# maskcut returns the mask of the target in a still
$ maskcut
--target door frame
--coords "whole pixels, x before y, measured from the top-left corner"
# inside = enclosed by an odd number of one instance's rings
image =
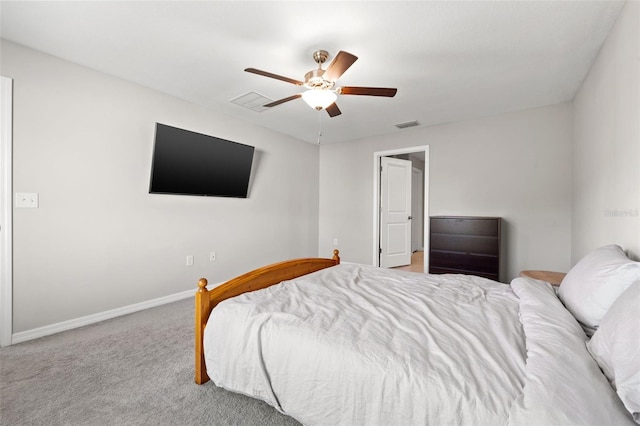
[[[412,217],[413,215],[412,226],[411,248],[413,252],[414,246],[413,247],[414,240],[413,235],[416,230],[417,235],[420,235],[420,229],[414,229],[417,228],[416,224],[419,224],[422,229],[424,229],[424,212],[422,211],[423,207],[421,206],[419,202],[413,202],[417,201],[416,194],[421,194],[419,193],[424,192],[423,188],[424,184],[424,172],[420,169],[412,166]],[[424,249],[424,241],[423,238],[421,242],[416,249]],[[413,207],[415,206],[419,211],[419,215],[414,214]],[[419,186],[416,186],[415,183],[414,178],[417,174]]]
[[[423,210],[425,219],[423,225],[423,240],[425,253],[428,252],[429,246],[429,222],[427,219],[429,216],[429,145],[419,146],[374,152],[373,159],[373,224],[372,265],[380,267],[380,261],[379,255],[380,227],[380,159],[381,157],[420,152],[424,152],[425,162],[423,196],[424,205]],[[424,255],[424,271],[428,272],[428,256]]]
[[[12,132],[13,116],[12,112],[13,106],[13,80],[0,75],[0,166],[1,170],[0,181],[0,201],[2,206],[0,210],[0,339],[0,346],[8,346],[12,344],[12,335],[13,327],[12,323],[13,315],[12,308],[13,304],[12,281],[12,210],[13,206],[12,199]]]

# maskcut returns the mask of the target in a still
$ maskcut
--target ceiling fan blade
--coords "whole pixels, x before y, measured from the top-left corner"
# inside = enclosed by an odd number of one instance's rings
[[[326,70],[323,76],[323,78],[329,81],[336,81],[355,61],[359,58],[347,52],[339,51],[338,53]]]
[[[339,94],[348,95],[364,95],[371,96],[394,97],[397,92],[397,88],[390,88],[368,87],[358,87],[348,86],[346,87],[341,87],[336,90]]]
[[[298,80],[293,79],[268,72],[253,68],[246,68],[244,71],[267,77],[276,79],[290,83],[295,85],[302,86],[304,83]]]
[[[263,105],[265,107],[273,107],[289,101],[297,99],[301,97],[301,94],[297,94],[276,101]]]
[[[326,108],[325,109],[330,117],[334,117],[337,116],[341,114],[341,112],[336,103],[335,102]]]

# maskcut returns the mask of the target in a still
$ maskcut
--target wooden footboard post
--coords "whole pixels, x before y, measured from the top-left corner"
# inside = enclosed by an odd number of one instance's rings
[[[198,289],[195,295],[195,382],[198,384],[203,384],[210,380],[206,372],[206,368],[204,359],[203,344],[204,330],[210,311],[210,303],[209,292],[206,287],[208,283],[205,278],[201,278],[198,282]]]

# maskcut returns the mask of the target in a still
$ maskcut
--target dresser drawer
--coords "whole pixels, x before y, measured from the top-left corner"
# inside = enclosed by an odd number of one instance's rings
[[[434,250],[451,251],[492,255],[497,255],[499,251],[499,242],[497,236],[484,236],[464,235],[442,234],[431,233],[430,248]]]
[[[461,271],[460,273],[472,273],[476,272],[491,273],[496,273],[499,266],[499,261],[498,256],[492,255],[483,255],[471,253],[464,253],[433,250],[430,253],[430,264],[434,267],[450,269]]]
[[[436,217],[432,217],[430,223],[431,229],[431,233],[440,234],[457,234],[483,236],[494,236],[498,235],[499,221],[494,218],[481,219],[475,218],[462,218],[456,217],[452,218]]]
[[[429,272],[431,274],[461,274],[478,276],[496,281],[498,281],[498,274],[496,273],[476,272],[478,271],[471,272],[463,271],[455,269],[442,268],[436,267],[430,267]]]

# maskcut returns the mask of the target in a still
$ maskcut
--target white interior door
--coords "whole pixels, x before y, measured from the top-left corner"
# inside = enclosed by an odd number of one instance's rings
[[[386,268],[411,264],[411,222],[412,194],[411,190],[412,184],[412,165],[411,161],[385,157],[381,157],[380,229],[380,266]]]

